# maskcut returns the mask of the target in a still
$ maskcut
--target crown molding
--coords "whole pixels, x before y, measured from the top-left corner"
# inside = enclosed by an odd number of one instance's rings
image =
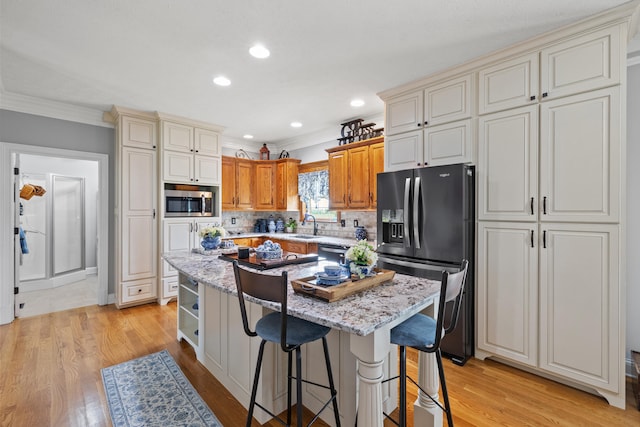
[[[7,110],[46,117],[103,127],[112,128],[113,124],[104,121],[103,117],[104,111],[41,98],[0,90],[0,108]]]

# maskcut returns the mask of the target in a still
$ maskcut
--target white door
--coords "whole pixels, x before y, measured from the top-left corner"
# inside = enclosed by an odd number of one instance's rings
[[[425,126],[430,126],[454,121],[471,117],[471,95],[472,75],[470,74],[427,88],[424,92],[424,110]]]
[[[618,259],[619,233],[617,225],[545,223],[540,226],[544,244],[540,249],[540,367],[556,374],[614,392],[618,392],[620,373],[620,362],[625,357],[620,352],[620,319],[621,315]]]
[[[472,139],[472,119],[468,119],[426,128],[424,129],[424,147],[426,158],[426,164],[430,166],[460,163],[473,162]]]
[[[418,129],[422,129],[423,123],[423,90],[406,95],[401,96],[390,100],[386,103],[385,118],[385,134],[388,136]]]
[[[212,156],[221,155],[221,145],[219,141],[218,133],[210,130],[195,128],[194,135],[194,153],[196,154]]]
[[[477,170],[478,192],[478,220],[487,220],[535,221],[538,217],[538,120],[537,105],[530,106],[480,117],[478,121],[479,132],[478,143],[478,166]]]
[[[194,155],[194,170],[195,182],[199,184],[220,184],[221,180],[221,157],[219,156],[212,157],[206,156]]]
[[[122,222],[122,276],[121,280],[125,281],[155,277],[157,273],[156,264],[157,260],[156,199],[156,151],[131,148],[123,148],[123,180],[124,186],[122,194],[123,217]]]
[[[180,219],[167,219],[163,221],[163,252],[184,251],[190,251],[192,247],[192,235],[194,228],[194,220],[186,218],[182,218]],[[177,271],[165,261],[163,261],[163,277],[173,276],[177,275]]]
[[[194,128],[190,126],[165,121],[163,124],[163,149],[188,153],[193,153],[193,146]]]
[[[175,183],[194,183],[193,158],[194,156],[191,154],[167,151],[165,150],[163,154],[163,176],[165,181]]]
[[[541,103],[540,170],[540,196],[542,203],[541,221],[606,222],[614,223],[619,221],[620,187],[620,97],[619,87],[615,87]]]
[[[533,367],[537,365],[538,280],[538,246],[537,223],[479,222],[478,227],[477,308],[477,348]]]

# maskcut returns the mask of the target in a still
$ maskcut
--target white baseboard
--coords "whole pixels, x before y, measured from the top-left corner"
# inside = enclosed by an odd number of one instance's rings
[[[109,294],[108,297],[108,304],[115,304],[116,298],[115,294]]]
[[[28,292],[55,288],[86,279],[87,273],[87,269],[48,279],[41,279],[23,282],[20,283],[20,292]],[[97,268],[95,273],[97,275]]]
[[[96,275],[98,274],[98,270],[97,267],[89,267],[85,269],[86,276],[87,275]]]

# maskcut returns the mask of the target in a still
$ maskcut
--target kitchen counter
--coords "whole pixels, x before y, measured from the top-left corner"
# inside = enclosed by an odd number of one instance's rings
[[[397,353],[389,341],[390,329],[418,312],[431,308],[439,293],[439,282],[400,274],[396,274],[393,280],[339,301],[329,303],[289,291],[288,314],[333,328],[328,337],[338,394],[341,424],[354,426],[358,407],[358,426],[383,426],[383,412],[390,413],[397,405],[397,385],[382,384],[382,379],[397,376]],[[163,258],[180,272],[181,283],[190,278],[205,286],[194,286],[199,296],[199,323],[195,349],[197,358],[247,408],[259,340],[247,337],[241,325],[232,263],[218,259],[217,256],[186,252],[164,253]],[[269,366],[261,380],[258,399],[277,414],[286,408],[286,359],[276,346],[268,346],[269,351],[265,356],[264,366]],[[313,343],[306,346],[304,377],[319,383],[327,382],[322,372],[314,367],[322,364],[322,349]],[[323,268],[327,261],[318,261],[262,271],[262,274],[279,275],[286,269],[290,280],[310,276]],[[437,370],[434,357],[420,357],[421,384],[432,395],[438,395]],[[424,400],[415,405],[414,419],[435,421],[429,425],[441,425],[442,416],[439,409]],[[251,324],[272,310],[279,310],[277,305],[247,297]],[[322,405],[322,400],[315,390],[306,389],[303,398],[304,405],[316,413]],[[263,411],[253,414],[262,424],[270,419]],[[322,412],[321,417],[332,426],[331,414]],[[183,309],[179,296],[179,310]]]
[[[278,239],[302,242],[351,246],[355,245],[358,241],[354,238],[345,238],[322,235],[317,235],[294,233],[242,233],[240,234],[227,235],[224,239],[235,239],[246,238],[263,237],[269,239]],[[368,241],[375,247],[375,242],[370,240]]]

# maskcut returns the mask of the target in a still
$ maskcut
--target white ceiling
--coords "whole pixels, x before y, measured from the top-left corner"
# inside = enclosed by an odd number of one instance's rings
[[[247,133],[255,135],[254,143],[291,141],[333,127],[338,138],[340,123],[348,119],[380,115],[384,105],[375,94],[621,4],[626,0],[228,0],[0,0],[0,88],[9,93],[27,95],[104,110],[116,105],[149,111],[159,111],[223,125],[228,138],[240,138]],[[259,41],[272,51],[267,60],[257,60],[248,54],[249,47]],[[233,80],[230,87],[213,86],[212,77],[222,74]],[[358,109],[349,106],[349,101],[357,96],[367,103]],[[304,124],[297,130],[288,125],[295,120]]]

